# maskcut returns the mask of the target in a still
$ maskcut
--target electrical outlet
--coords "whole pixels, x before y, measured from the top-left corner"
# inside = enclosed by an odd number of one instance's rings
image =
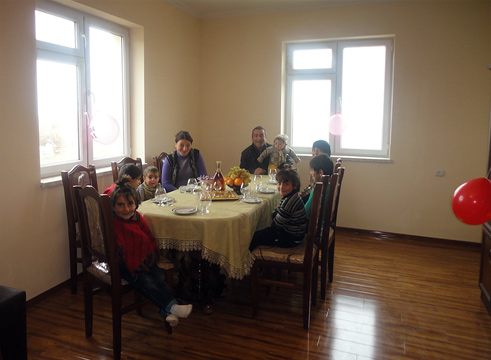
[[[443,177],[445,175],[445,171],[441,169],[437,169],[435,173],[435,176],[439,177]]]

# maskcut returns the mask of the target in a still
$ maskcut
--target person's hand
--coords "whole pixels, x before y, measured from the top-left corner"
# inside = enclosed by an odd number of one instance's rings
[[[259,175],[266,174],[266,171],[265,170],[261,168],[257,168],[254,172],[254,175]]]

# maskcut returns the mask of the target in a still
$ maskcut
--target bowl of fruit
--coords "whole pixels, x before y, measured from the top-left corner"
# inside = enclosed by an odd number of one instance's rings
[[[225,178],[226,185],[232,189],[239,195],[242,193],[240,192],[242,184],[248,185],[251,181],[250,174],[248,171],[237,166],[231,168],[229,172]]]

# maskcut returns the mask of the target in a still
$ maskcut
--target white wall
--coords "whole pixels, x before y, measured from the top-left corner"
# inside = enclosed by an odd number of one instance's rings
[[[152,155],[172,150],[174,133],[182,129],[189,130],[195,139],[195,145],[204,154],[209,172],[213,173],[216,160],[222,160],[224,169],[238,164],[241,150],[250,144],[250,130],[261,123],[272,136],[280,131],[281,97],[281,42],[287,40],[330,38],[366,35],[396,34],[392,163],[384,164],[345,161],[347,172],[340,205],[339,224],[343,226],[474,242],[480,241],[480,228],[461,224],[453,215],[450,208],[451,195],[459,184],[469,179],[485,175],[489,116],[489,71],[491,38],[489,1],[381,3],[373,5],[206,20],[199,20],[159,0],[135,1],[80,1],[76,3],[63,2],[109,14],[131,27],[133,43],[132,51],[133,79],[132,108],[134,141],[133,156],[140,156],[150,163]],[[0,0],[0,122],[2,126],[0,149],[4,174],[0,179],[1,197],[5,205],[0,217],[0,284],[25,289],[29,299],[69,279],[67,232],[62,185],[40,188],[35,82],[34,0]],[[300,163],[304,182],[307,178],[309,157]],[[446,169],[446,177],[436,178],[433,172],[438,168]],[[110,185],[110,177],[100,178],[100,188]]]
[[[395,35],[395,55],[391,163],[343,161],[347,169],[342,192],[338,222],[340,226],[480,243],[480,227],[463,224],[454,216],[450,206],[453,192],[462,182],[486,175],[488,140],[490,92],[490,70],[489,1],[472,2],[408,1],[357,6],[208,20],[204,22],[203,45],[203,134],[207,139],[216,139],[223,146],[208,142],[202,150],[209,160],[221,159],[225,168],[238,164],[240,151],[249,144],[251,128],[260,124],[267,128],[271,140],[281,129],[281,78],[282,41],[344,38],[362,36]],[[302,182],[307,183],[310,157],[304,157],[299,167],[303,175]],[[435,169],[445,169],[445,177],[435,177]],[[318,137],[327,139],[327,133]]]

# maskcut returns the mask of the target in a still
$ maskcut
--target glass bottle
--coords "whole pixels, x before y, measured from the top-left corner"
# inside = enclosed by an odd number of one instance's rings
[[[213,189],[219,191],[224,191],[225,189],[225,182],[224,177],[221,170],[221,161],[217,161],[216,163],[217,165],[217,169],[215,175],[214,174],[212,185],[213,183]]]

